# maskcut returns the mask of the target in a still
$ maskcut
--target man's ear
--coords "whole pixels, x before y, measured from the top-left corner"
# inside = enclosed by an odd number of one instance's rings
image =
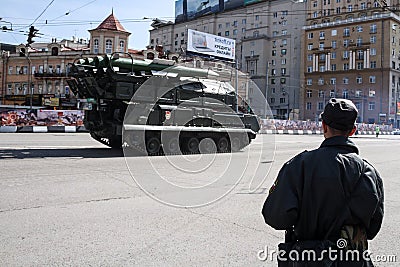
[[[355,125],[351,131],[348,136],[351,136],[356,132],[357,128]]]
[[[328,129],[327,130],[327,126],[323,120],[322,122],[323,132],[326,133]]]

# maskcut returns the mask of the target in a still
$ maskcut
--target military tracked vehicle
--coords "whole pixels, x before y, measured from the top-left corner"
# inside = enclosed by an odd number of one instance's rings
[[[216,78],[218,74],[210,70],[186,67],[177,65],[174,61],[162,59],[148,60],[136,60],[130,55],[122,57],[116,54],[79,59],[69,66],[69,77],[67,82],[71,90],[77,97],[79,107],[85,111],[84,125],[94,139],[112,148],[128,147],[143,150],[152,155],[183,152],[187,153],[208,152],[216,151],[220,152],[237,151],[247,146],[256,135],[259,130],[258,118],[251,112],[237,112],[237,99],[234,88],[227,82],[220,81]]]

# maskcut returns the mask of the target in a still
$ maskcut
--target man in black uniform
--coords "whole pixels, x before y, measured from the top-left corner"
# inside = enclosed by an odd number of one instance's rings
[[[348,139],[356,130],[355,123],[358,113],[357,109],[351,101],[344,99],[338,99],[332,98],[326,106],[322,115],[322,125],[325,139],[318,149],[302,152],[290,160],[282,167],[274,184],[271,188],[262,210],[265,222],[277,230],[286,230],[286,244],[312,244],[329,243],[334,249],[351,250],[356,250],[361,252],[359,259],[341,257],[331,265],[324,265],[320,263],[307,264],[298,266],[373,266],[371,261],[361,254],[367,250],[367,240],[373,239],[380,230],[383,217],[383,201],[384,197],[382,179],[373,166],[360,157],[358,149],[352,141]]]

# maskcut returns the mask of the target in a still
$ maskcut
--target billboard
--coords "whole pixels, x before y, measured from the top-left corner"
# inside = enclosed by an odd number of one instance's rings
[[[188,29],[188,34],[187,51],[193,53],[205,55],[213,57],[226,59],[231,60],[235,60],[235,40],[222,37]]]
[[[220,12],[220,9],[219,0],[187,0],[187,16],[189,20],[203,15]]]
[[[216,13],[241,7],[257,3],[267,1],[265,0],[175,0],[175,23],[184,22],[182,21],[192,20],[196,18],[204,15]]]

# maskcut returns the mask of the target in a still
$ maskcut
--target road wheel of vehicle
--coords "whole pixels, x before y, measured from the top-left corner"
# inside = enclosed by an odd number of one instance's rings
[[[186,145],[187,152],[192,153],[198,153],[199,147],[199,140],[197,138],[193,137],[192,137],[188,139]]]
[[[236,152],[240,150],[241,148],[241,141],[239,137],[235,136],[236,137],[232,137],[231,142],[231,150],[234,152]]]
[[[179,140],[176,138],[171,138],[165,143],[167,144],[163,144],[164,153],[167,154],[174,154],[178,153],[180,149],[179,144]]]
[[[199,149],[200,153],[205,154],[212,154],[217,152],[217,147],[213,139],[209,138],[205,138],[201,140],[199,144]]]
[[[227,138],[226,137],[222,137],[218,140],[217,147],[218,151],[221,152],[229,152],[229,142]]]
[[[161,146],[159,138],[155,137],[151,137],[147,139],[146,144],[146,148],[149,155],[157,155],[160,151]]]

